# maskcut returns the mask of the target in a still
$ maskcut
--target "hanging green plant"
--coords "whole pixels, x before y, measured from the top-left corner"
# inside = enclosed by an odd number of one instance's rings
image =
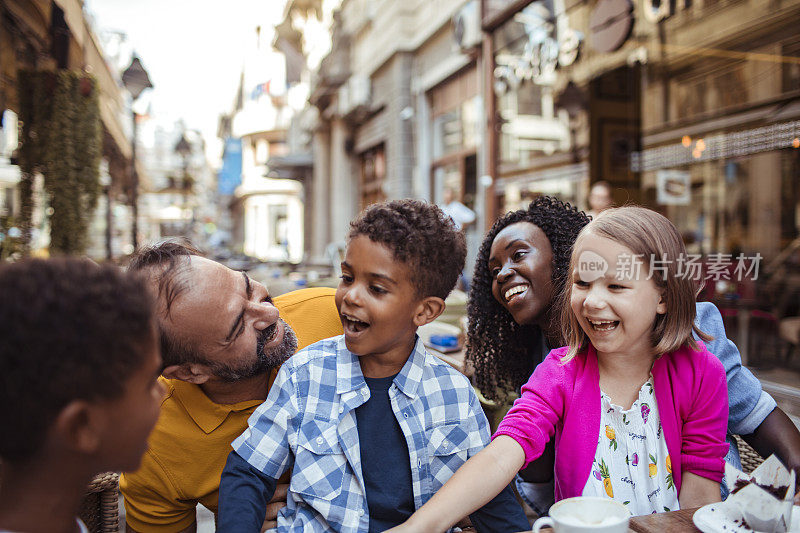
[[[74,254],[84,252],[87,244],[87,234],[99,193],[99,166],[101,155],[101,132],[97,91],[94,79],[78,73],[64,70],[57,72],[27,72],[20,76],[20,95],[27,95],[21,102],[21,117],[23,124],[22,145],[20,149],[20,164],[23,176],[26,198],[22,198],[22,219],[29,242],[32,207],[32,188],[34,175],[39,171],[44,177],[44,185],[52,212],[50,216],[50,250],[57,253]]]
[[[54,72],[45,71],[32,71],[20,70],[18,75],[20,107],[19,118],[22,128],[19,151],[19,162],[21,177],[18,189],[20,197],[20,211],[18,225],[22,233],[20,240],[23,253],[28,253],[30,244],[33,209],[33,193],[35,176],[39,173],[44,173],[46,163],[44,155],[46,147],[47,135],[52,106],[52,92],[55,86]]]

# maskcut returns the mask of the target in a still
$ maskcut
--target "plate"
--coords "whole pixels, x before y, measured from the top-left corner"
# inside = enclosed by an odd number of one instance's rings
[[[729,533],[733,532],[752,533],[753,530],[746,526],[742,525],[742,517],[738,508],[734,505],[723,502],[719,502],[704,506],[697,510],[693,516],[693,521],[696,527],[704,533]],[[792,522],[789,532],[800,532],[800,506],[794,506],[792,512]]]

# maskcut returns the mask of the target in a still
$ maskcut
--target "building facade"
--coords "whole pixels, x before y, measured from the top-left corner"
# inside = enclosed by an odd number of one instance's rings
[[[700,253],[743,251],[774,257],[798,235],[797,149],[800,57],[800,3],[792,0],[769,3],[760,1],[710,0],[672,6],[649,0],[602,0],[595,2],[548,0],[525,3],[495,0],[483,0],[482,20],[492,46],[493,113],[490,117],[498,149],[493,162],[497,178],[491,200],[500,212],[540,193],[555,194],[584,208],[589,184],[602,179],[611,183],[617,203],[637,202],[662,211],[683,231],[692,249]]]
[[[690,2],[658,2],[654,0],[538,1],[482,0],[482,23],[489,58],[484,75],[493,82],[486,95],[491,175],[495,177],[487,199],[491,218],[540,194],[554,194],[586,210],[589,187],[600,179],[611,184],[615,204],[638,203],[662,212],[680,229],[690,254],[703,266],[698,281],[705,285],[700,298],[713,300],[723,312],[747,363],[748,352],[777,353],[780,339],[796,345],[800,296],[800,189],[800,1],[708,0]]]
[[[317,122],[308,130],[313,139],[313,254],[340,248],[349,221],[362,207],[384,199],[415,197],[441,203],[445,188],[478,214],[477,224],[467,230],[471,265],[478,241],[498,216],[543,194],[554,195],[587,210],[590,187],[600,180],[609,183],[615,204],[639,203],[669,216],[685,237],[688,252],[705,262],[727,260],[728,275],[707,282],[704,296],[715,300],[729,316],[745,317],[736,329],[742,332],[753,313],[761,312],[776,339],[783,319],[800,313],[800,276],[785,272],[800,272],[800,185],[800,0],[695,0],[687,3],[646,0],[492,0],[438,2],[344,0],[334,14],[330,52],[313,73],[309,101],[317,110]],[[739,258],[750,270],[748,280],[731,279]],[[760,257],[762,278],[751,269]]]
[[[318,109],[318,120],[313,130],[313,181],[317,199],[329,198],[329,207],[316,213],[313,254],[323,256],[326,249],[340,247],[346,236],[350,219],[369,204],[384,200],[413,197],[441,203],[445,187],[453,190],[455,197],[480,214],[484,212],[481,176],[485,174],[482,80],[482,40],[478,1],[452,0],[434,3],[421,1],[408,2],[345,0],[334,16],[331,50],[314,73],[309,101]],[[468,230],[471,251],[485,222],[482,218]]]
[[[254,36],[254,42],[246,57],[239,87],[231,114],[222,118],[220,136],[241,141],[241,184],[235,188],[230,207],[234,217],[232,242],[240,243],[244,253],[262,260],[297,263],[304,258],[304,214],[302,181],[280,176],[270,168],[269,161],[288,155],[287,135],[296,110],[291,106],[286,79],[286,63],[283,54],[273,48],[270,36],[262,34],[259,27]]]

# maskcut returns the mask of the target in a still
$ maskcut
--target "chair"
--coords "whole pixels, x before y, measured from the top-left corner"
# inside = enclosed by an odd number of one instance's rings
[[[739,436],[735,434],[735,437],[739,451],[743,471],[748,474],[749,474],[765,460],[756,451]]]
[[[119,512],[118,508],[119,496],[118,487],[119,473],[108,472],[96,475],[88,486],[81,505],[79,516],[86,525],[90,533],[119,533]]]

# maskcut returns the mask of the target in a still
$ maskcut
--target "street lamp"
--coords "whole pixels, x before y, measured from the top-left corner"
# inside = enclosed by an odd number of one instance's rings
[[[191,185],[190,178],[188,171],[188,159],[192,152],[192,147],[186,138],[185,133],[182,133],[180,138],[173,150],[180,155],[182,159],[182,172],[181,187],[183,200],[182,219],[185,215],[185,211],[188,206],[188,193],[189,195]],[[188,234],[190,229],[190,223],[186,223],[184,227],[184,233]]]
[[[133,100],[131,108],[133,128],[131,160],[132,171],[131,175],[132,179],[131,205],[132,209],[132,243],[134,251],[138,246],[138,188],[139,184],[138,175],[136,167],[136,153],[137,137],[138,131],[136,117],[136,112],[133,105],[144,90],[153,86],[146,71],[143,67],[139,58],[134,55],[130,65],[122,74],[122,82],[131,95]]]

